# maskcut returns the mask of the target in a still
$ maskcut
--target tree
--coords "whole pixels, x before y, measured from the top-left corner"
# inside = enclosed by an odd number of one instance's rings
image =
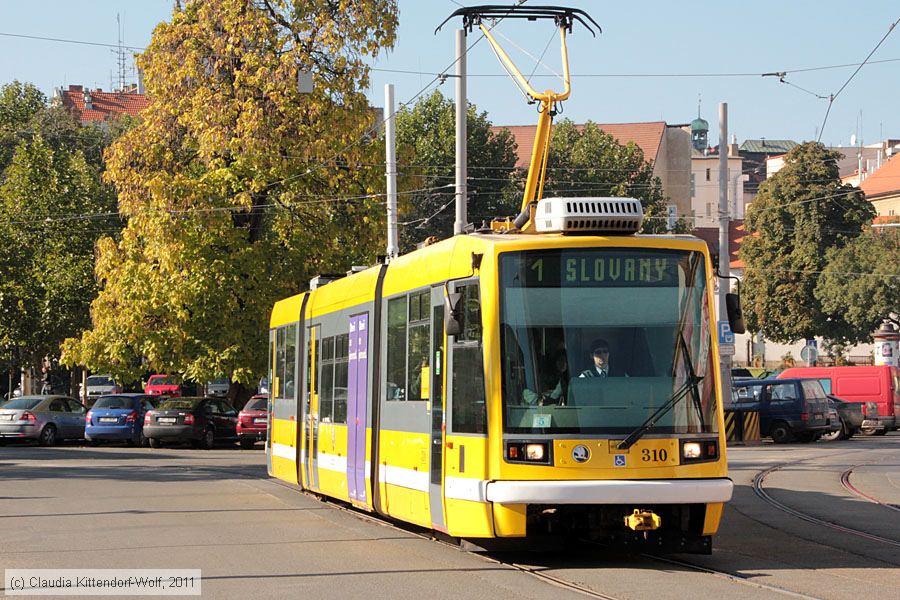
[[[88,324],[88,306],[97,293],[93,272],[95,242],[100,236],[116,229],[115,199],[110,189],[100,183],[99,169],[88,164],[80,150],[54,150],[39,135],[31,141],[20,143],[4,173],[5,180],[0,190],[0,237],[4,240],[0,254],[0,270],[4,284],[0,293],[0,346],[6,347],[18,364],[37,364],[43,357],[57,355],[60,344],[66,337],[80,333]]]
[[[553,128],[543,197],[607,196],[636,198],[640,200],[644,211],[644,224],[641,230],[646,233],[665,233],[667,224],[665,207],[666,201],[659,178],[654,176],[652,163],[646,160],[640,147],[633,142],[623,145],[591,121],[580,127],[568,119],[564,119]],[[685,231],[685,224],[680,222],[678,230]]]
[[[33,117],[45,109],[46,105],[46,97],[37,87],[29,83],[23,83],[16,80],[0,87],[0,173],[7,167],[19,143],[23,138],[27,138],[30,132],[30,123]]]
[[[761,185],[759,193],[749,209],[745,223],[747,233],[741,251],[746,273],[742,287],[744,311],[749,331],[763,331],[767,338],[784,343],[819,336],[832,340],[851,339],[855,333],[842,314],[827,309],[814,293],[821,274],[828,265],[828,251],[838,250],[860,235],[874,217],[874,210],[861,192],[852,186],[841,184],[837,164],[840,153],[826,149],[822,144],[809,142],[798,146],[786,155],[784,168]]]
[[[120,211],[129,220],[120,240],[104,239],[99,245],[96,272],[103,288],[92,306],[92,329],[64,345],[64,360],[110,371],[123,379],[136,379],[144,368],[173,372],[201,382],[223,374],[243,384],[254,380],[265,370],[267,318],[275,299],[298,292],[311,274],[331,271],[374,258],[383,209],[372,198],[384,187],[380,169],[369,168],[383,150],[372,136],[373,115],[362,92],[368,85],[367,57],[392,44],[397,21],[396,2],[384,0],[353,1],[224,0],[219,2],[193,1],[174,11],[171,22],[158,24],[148,50],[139,58],[151,102],[138,126],[121,136],[107,154],[107,178],[118,190]],[[303,95],[296,84],[301,71],[312,72],[314,92]]]
[[[397,144],[400,163],[399,171],[403,174],[400,190],[402,221],[408,224],[400,229],[401,248],[404,252],[413,249],[416,243],[430,236],[445,238],[453,235],[455,218],[455,103],[436,91],[419,101],[411,108],[400,110],[397,116]],[[517,210],[518,204],[514,199],[513,177],[516,161],[515,142],[507,130],[494,134],[485,112],[479,113],[475,105],[468,103],[467,109],[468,217],[472,223],[510,214]]]
[[[886,231],[881,233],[870,230],[842,247],[829,249],[826,257],[827,263],[815,289],[815,297],[821,303],[823,310],[831,314],[841,315],[852,329],[847,337],[850,342],[870,342],[873,333],[885,318],[900,326],[900,275],[897,270],[900,263],[900,237],[896,232]]]

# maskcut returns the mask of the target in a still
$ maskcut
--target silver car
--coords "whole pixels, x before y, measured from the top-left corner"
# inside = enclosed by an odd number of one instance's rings
[[[207,382],[207,394],[214,397],[223,398],[227,397],[230,386],[230,380],[226,378],[219,378],[214,380]]]
[[[48,396],[26,396],[8,401],[0,407],[0,444],[10,440],[23,439],[36,440],[43,446],[51,446],[64,439],[84,439],[86,407],[70,397],[51,395]]]
[[[86,397],[83,389],[81,393],[82,398],[86,398],[86,402],[87,406],[91,406],[100,396],[121,393],[123,388],[108,374],[101,374],[88,376],[86,380]]]

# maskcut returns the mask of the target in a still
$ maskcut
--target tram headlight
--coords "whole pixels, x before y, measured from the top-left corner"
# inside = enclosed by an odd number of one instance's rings
[[[526,444],[526,459],[532,461],[545,461],[546,449],[545,444],[539,443]]]
[[[701,444],[696,442],[688,442],[683,444],[682,449],[682,456],[686,459],[697,459],[701,457]]]
[[[509,441],[506,446],[506,458],[507,462],[518,463],[531,463],[550,464],[552,460],[551,452],[551,448],[548,442]]]
[[[718,441],[714,439],[704,440],[681,440],[680,444],[681,452],[681,464],[704,462],[710,462],[719,460]]]

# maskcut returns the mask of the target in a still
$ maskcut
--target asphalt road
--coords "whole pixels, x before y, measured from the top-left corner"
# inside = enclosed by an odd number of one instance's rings
[[[470,553],[318,500],[266,478],[263,452],[226,448],[204,451],[185,448],[161,449],[11,446],[0,447],[0,568],[80,568],[201,569],[204,598],[442,598],[541,599],[584,598],[586,589],[607,598],[693,599],[813,597],[818,598],[897,598],[900,587],[900,495],[900,433],[880,438],[854,438],[845,442],[729,448],[730,473],[737,486],[712,556],[674,556],[675,564],[650,557],[624,557],[588,546],[570,547],[558,552],[485,555]]]

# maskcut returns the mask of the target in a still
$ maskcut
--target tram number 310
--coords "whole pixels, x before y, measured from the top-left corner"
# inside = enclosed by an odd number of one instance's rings
[[[668,459],[668,452],[664,449],[642,449],[642,462],[666,462]]]

